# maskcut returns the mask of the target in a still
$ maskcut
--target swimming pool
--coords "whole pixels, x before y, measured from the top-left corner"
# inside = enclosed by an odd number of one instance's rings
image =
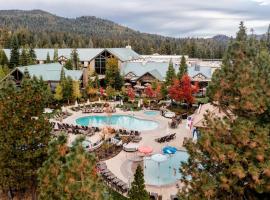
[[[158,123],[154,121],[146,120],[137,118],[132,116],[124,115],[113,115],[111,116],[89,116],[78,118],[76,121],[77,124],[85,126],[98,126],[96,127],[108,126],[113,125],[111,126],[116,126],[119,128],[123,128],[131,130],[136,130],[141,131],[152,130],[158,128]]]
[[[148,111],[144,111],[144,113],[145,115],[154,116],[159,114],[159,111],[150,110]]]
[[[158,163],[152,160],[150,159],[152,158],[146,157],[144,159],[144,177],[146,184],[159,186],[164,185],[175,183],[177,180],[181,178],[181,173],[180,175],[179,169],[181,165],[181,162],[183,162],[187,161],[189,156],[187,152],[183,151],[177,151],[175,154],[171,155],[166,155],[168,156],[168,160],[164,162]]]

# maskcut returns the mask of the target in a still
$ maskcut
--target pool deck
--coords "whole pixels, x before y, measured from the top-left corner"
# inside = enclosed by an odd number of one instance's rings
[[[140,146],[150,146],[154,149],[152,154],[161,153],[162,147],[169,145],[177,147],[179,149],[184,149],[182,145],[185,137],[190,138],[192,137],[191,132],[186,126],[186,120],[183,120],[177,129],[172,129],[168,128],[168,124],[171,120],[163,117],[160,115],[148,115],[144,114],[144,111],[132,112],[128,111],[128,112],[121,111],[120,109],[117,109],[116,113],[112,114],[121,115],[128,115],[143,119],[152,120],[159,123],[159,127],[153,130],[145,131],[140,131],[143,133],[141,134],[142,140],[137,144]],[[118,155],[106,161],[107,166],[110,171],[120,179],[125,182],[129,184],[132,182],[133,177],[132,162],[133,164],[132,158],[139,156],[137,153],[128,153],[122,150]],[[161,195],[163,200],[169,200],[171,195],[177,194],[178,190],[175,183],[170,185],[160,186],[154,186],[146,185],[147,191],[157,193]],[[68,123],[76,125],[76,119],[80,117],[95,115],[99,115],[106,116],[106,113],[89,113],[85,114],[80,111],[79,112],[75,112],[68,109],[68,111],[73,113],[73,115],[63,120],[64,123]],[[172,133],[176,133],[176,138],[169,142],[163,143],[162,144],[155,142],[155,139]],[[72,134],[70,140],[73,140],[75,136]],[[94,140],[90,136],[89,140]],[[98,135],[94,137],[99,137]]]

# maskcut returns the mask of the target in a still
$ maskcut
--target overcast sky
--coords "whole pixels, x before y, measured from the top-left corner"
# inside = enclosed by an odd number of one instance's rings
[[[240,21],[244,21],[249,30],[253,28],[256,34],[265,33],[270,22],[270,0],[7,0],[0,0],[1,9],[22,9],[26,10],[33,9],[42,9],[64,17],[76,17],[86,15],[99,17],[111,20],[139,31],[177,37],[195,36],[196,37],[209,37],[218,34],[225,34],[229,36],[234,36]]]

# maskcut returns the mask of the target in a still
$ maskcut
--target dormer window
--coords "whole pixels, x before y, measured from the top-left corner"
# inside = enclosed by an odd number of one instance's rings
[[[199,65],[195,65],[195,71],[200,71],[200,66]]]

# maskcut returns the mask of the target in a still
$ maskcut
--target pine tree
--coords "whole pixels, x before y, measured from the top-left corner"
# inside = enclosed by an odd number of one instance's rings
[[[72,61],[69,59],[65,62],[64,67],[68,70],[72,70],[73,68]]]
[[[11,42],[11,48],[10,59],[9,66],[10,68],[14,68],[19,66],[19,59],[20,55],[19,50],[18,38],[15,36],[13,36]]]
[[[109,58],[106,63],[105,81],[107,87],[109,86],[117,90],[120,90],[122,88],[123,84],[123,79],[120,73],[120,71],[118,67],[118,60],[114,58]]]
[[[245,32],[245,28],[241,22],[240,30],[237,34],[237,40],[231,43],[225,55],[221,69],[215,72],[208,89],[208,93],[212,103],[225,113],[224,119],[215,117],[209,113],[205,117],[205,123],[206,128],[199,129],[200,133],[200,137],[196,144],[190,140],[185,145],[190,156],[188,162],[182,165],[181,170],[184,186],[179,193],[180,199],[218,199],[222,200],[233,199],[249,199],[256,200],[269,198],[270,162],[269,164],[270,146],[269,132],[270,124],[269,112],[270,104],[270,83],[264,80],[269,80],[270,62],[270,57],[269,52],[259,48],[256,44],[248,42]]]
[[[0,179],[0,184],[1,190],[7,193],[9,191],[15,191],[21,194],[31,189],[33,197],[35,195],[36,181],[37,179],[36,174],[39,167],[40,167],[46,156],[47,146],[50,136],[51,127],[48,120],[44,118],[43,111],[47,102],[44,97],[41,88],[31,79],[25,77],[20,88],[11,86],[10,84],[6,87],[1,88],[0,97]]]
[[[170,60],[167,72],[166,71],[166,75],[165,82],[167,86],[168,86],[172,84],[174,78],[175,80],[176,76],[175,70],[173,65],[172,60]]]
[[[243,21],[241,21],[239,26],[239,30],[236,37],[236,40],[241,41],[246,41],[247,39],[246,27],[244,25]]]
[[[28,49],[22,48],[21,54],[19,60],[20,65],[22,66],[26,66],[30,64],[30,59],[29,54],[27,50]]]
[[[134,180],[131,185],[131,188],[128,193],[128,197],[133,200],[148,200],[150,199],[148,193],[145,188],[145,185],[143,171],[140,165],[139,164],[134,175]]]
[[[8,59],[3,49],[0,49],[0,66],[8,65],[9,63],[8,64]]]
[[[60,77],[60,82],[62,82],[66,79],[65,75],[65,71],[64,67],[61,68]]]
[[[74,200],[72,199],[82,200],[86,199],[93,200],[99,200],[103,199],[102,192],[104,190],[95,170],[95,159],[93,155],[85,151],[82,145],[83,138],[76,140],[72,147],[69,149],[67,145],[67,140],[65,136],[61,135],[55,140],[50,143],[48,159],[46,161],[43,165],[39,172],[39,190],[40,192],[39,199],[44,200],[55,199],[59,199]]]
[[[60,176],[61,171],[64,164],[65,157],[68,152],[67,140],[66,136],[62,135],[61,135],[56,139],[52,140],[49,144],[48,153],[48,157],[41,167],[38,172],[38,181],[39,199],[44,200],[59,199],[63,198],[61,193],[63,193],[62,188],[59,187],[59,183],[57,179],[58,176]]]
[[[58,84],[56,87],[54,97],[55,100],[60,101],[63,99],[63,89],[61,85],[62,84]]]
[[[29,54],[30,60],[29,64],[36,64],[36,58],[37,60],[36,55],[34,48],[31,46],[29,50]]]
[[[55,48],[54,50],[54,54],[53,58],[54,62],[58,62],[58,49]]]
[[[78,70],[79,68],[79,56],[77,52],[77,51],[76,47],[75,49],[73,49],[71,53],[71,57],[73,68],[73,69]]]
[[[188,71],[186,61],[185,56],[183,56],[182,55],[181,60],[179,68],[179,71],[177,75],[178,79],[181,80],[184,75],[188,73]]]
[[[50,55],[48,51],[47,53],[46,59],[45,63],[51,63]]]

